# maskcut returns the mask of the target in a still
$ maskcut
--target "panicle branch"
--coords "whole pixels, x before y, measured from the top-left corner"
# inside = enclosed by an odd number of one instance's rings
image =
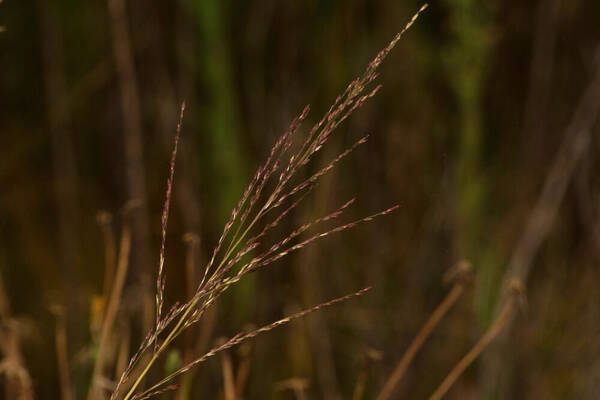
[[[369,291],[372,287],[366,287],[356,292],[337,298],[333,299],[297,313],[288,316],[257,329],[247,333],[240,332],[222,344],[212,349],[203,355],[172,373],[145,391],[133,398],[137,400],[145,399],[152,395],[160,393],[158,391],[167,389],[168,388],[160,389],[167,383],[171,381],[178,376],[188,371],[195,366],[203,362],[221,352],[237,345],[247,340],[269,331],[324,308],[330,307],[338,303],[363,295]]]
[[[164,300],[164,292],[165,282],[164,269],[165,253],[166,235],[172,190],[176,158],[184,113],[186,104],[185,101],[181,104],[179,120],[176,131],[173,150],[171,156],[169,173],[169,177],[167,181],[167,187],[166,194],[161,221],[161,242],[157,280],[156,309],[156,325],[158,326],[160,322],[162,309]]]

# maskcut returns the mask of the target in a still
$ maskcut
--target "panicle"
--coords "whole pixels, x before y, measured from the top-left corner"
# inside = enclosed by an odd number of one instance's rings
[[[173,149],[171,156],[169,171],[169,176],[167,182],[167,187],[161,222],[161,241],[159,257],[159,262],[157,280],[156,305],[156,325],[160,321],[163,303],[164,291],[165,284],[164,269],[165,253],[166,235],[172,190],[176,158],[183,119],[186,104],[184,100],[181,106],[178,124],[177,126]]]
[[[321,178],[357,147],[366,142],[368,135],[360,139],[306,179],[294,182],[298,172],[322,149],[338,126],[379,91],[381,85],[369,88],[378,75],[377,69],[402,36],[412,25],[428,5],[424,5],[395,37],[367,66],[362,76],[352,81],[324,115],[312,126],[301,145],[295,147],[293,138],[308,115],[309,107],[305,107],[273,145],[264,163],[257,170],[228,219],[207,263],[201,280],[194,295],[184,303],[173,305],[166,314],[162,315],[164,299],[165,277],[164,271],[166,235],[177,151],[185,103],[182,104],[170,165],[166,194],[161,221],[161,242],[156,288],[156,324],[146,337],[124,371],[110,399],[115,399],[123,383],[127,382],[141,357],[151,345],[155,345],[152,356],[125,395],[124,400],[141,400],[175,389],[175,385],[166,385],[177,376],[218,353],[244,341],[320,309],[366,293],[370,288],[320,304],[304,311],[289,316],[251,332],[237,334],[223,344],[215,348],[161,380],[150,388],[134,395],[153,363],[157,360],[161,352],[187,328],[197,322],[208,308],[233,284],[249,273],[256,271],[317,240],[348,229],[390,213],[399,207],[395,206],[378,213],[316,233],[293,245],[292,241],[316,225],[339,218],[355,200],[348,201],[333,212],[304,224],[293,230],[282,239],[270,245],[263,243],[267,232],[280,225],[284,218],[288,217],[315,187]],[[287,202],[292,202],[270,222],[263,221],[270,212]],[[247,261],[243,259],[261,246],[265,245],[266,250]],[[272,191],[266,190],[272,186]]]

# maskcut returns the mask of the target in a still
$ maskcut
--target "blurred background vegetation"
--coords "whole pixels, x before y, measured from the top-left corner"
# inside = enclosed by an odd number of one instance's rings
[[[597,118],[600,101],[600,2],[587,0],[486,1],[436,0],[384,63],[381,72],[382,91],[338,130],[320,158],[328,160],[368,132],[372,138],[319,186],[313,199],[295,216],[297,225],[356,196],[358,205],[350,213],[357,218],[399,203],[398,213],[328,239],[244,281],[229,293],[191,337],[186,337],[155,372],[159,376],[185,358],[190,341],[201,351],[213,345],[218,337],[234,335],[249,323],[260,325],[316,303],[373,284],[371,294],[262,336],[241,351],[228,353],[236,371],[248,367],[244,398],[294,398],[286,383],[301,385],[309,398],[352,398],[359,375],[366,379],[365,398],[375,398],[418,329],[449,290],[441,281],[445,271],[463,258],[473,263],[475,282],[426,343],[394,393],[399,398],[426,398],[492,321],[503,296],[502,280],[514,271],[527,290],[527,308],[508,326],[503,338],[463,376],[447,397],[458,399],[600,399],[600,204],[598,172],[600,153]],[[167,304],[186,299],[190,277],[186,270],[186,257],[203,266],[244,186],[294,116],[311,103],[310,123],[319,119],[336,97],[422,5],[417,1],[361,0],[300,2],[191,0],[25,1],[7,0],[0,4],[0,66],[2,149],[0,167],[0,261],[4,342],[12,331],[39,399],[61,398],[56,337],[65,334],[70,379],[76,398],[83,398],[90,380],[105,296],[105,262],[126,218],[132,219],[134,242],[117,330],[135,348],[154,313],[146,300],[154,284],[160,239],[160,217],[171,148],[181,100],[187,101],[167,244]],[[224,358],[218,357],[199,367],[186,384],[191,397],[222,398]],[[191,257],[183,237],[193,232],[199,240]],[[3,346],[5,360],[12,352]]]

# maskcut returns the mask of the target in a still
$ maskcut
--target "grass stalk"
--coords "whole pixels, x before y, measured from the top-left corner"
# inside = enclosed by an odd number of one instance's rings
[[[357,378],[355,386],[353,393],[352,400],[362,400],[366,389],[366,385],[369,371],[373,363],[377,361],[381,361],[382,357],[382,353],[374,349],[368,349],[365,354],[362,368]]]
[[[453,281],[455,282],[451,290],[433,312],[411,343],[394,370],[386,382],[382,390],[376,400],[386,400],[390,398],[394,389],[408,368],[419,349],[420,349],[444,316],[463,294],[466,284],[471,281],[472,276],[470,262],[462,260],[446,272],[444,279],[447,283]]]
[[[129,218],[126,214],[122,230],[120,247],[115,278],[106,310],[103,321],[100,339],[98,347],[96,360],[94,365],[90,387],[87,398],[90,400],[95,400],[102,397],[98,393],[98,382],[104,367],[104,358],[109,335],[112,333],[117,312],[120,304],[122,292],[129,265],[129,257],[131,249],[131,238],[132,233]],[[124,211],[127,214],[131,213],[131,208],[127,204]]]
[[[57,305],[50,308],[55,317],[56,321],[55,326],[55,342],[57,357],[57,364],[60,384],[61,400],[74,400],[72,389],[68,352],[66,327],[65,318],[65,311],[63,307]]]
[[[464,291],[464,283],[458,281],[434,311],[413,340],[385,384],[382,390],[376,400],[386,400],[390,398],[396,386],[406,371],[418,351],[441,320],[462,295]]]
[[[131,333],[131,326],[129,321],[125,320],[123,323],[123,327],[120,330],[120,334],[121,340],[119,344],[115,367],[115,375],[117,380],[126,368],[129,358],[130,351]]]
[[[245,389],[250,369],[250,363],[251,359],[250,355],[251,351],[251,343],[247,343],[240,346],[238,353],[241,359],[235,375],[235,390],[236,398],[243,398],[244,389]]]
[[[278,391],[293,390],[296,400],[306,400],[305,390],[309,387],[309,383],[308,379],[302,378],[291,378],[280,382],[278,382],[275,388]]]
[[[448,391],[468,367],[497,336],[505,325],[509,322],[515,312],[518,308],[519,300],[518,296],[522,294],[522,286],[517,280],[511,283],[511,296],[496,319],[475,345],[471,349],[456,365],[441,383],[434,393],[430,396],[429,400],[440,400]]]
[[[223,379],[224,393],[225,400],[236,400],[236,393],[234,381],[234,377],[232,360],[230,354],[226,351],[224,351],[221,356],[221,363]],[[222,340],[221,344],[225,342]]]

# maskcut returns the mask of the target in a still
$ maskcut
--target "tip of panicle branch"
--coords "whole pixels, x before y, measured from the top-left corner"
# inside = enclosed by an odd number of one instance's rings
[[[178,125],[177,126],[169,168],[169,175],[167,181],[167,186],[161,221],[161,243],[159,255],[159,261],[157,281],[156,306],[156,325],[159,325],[162,312],[164,292],[164,289],[166,280],[164,274],[165,247],[166,241],[166,235],[168,220],[174,175],[175,165],[178,146],[186,104],[185,99],[181,105]]]

